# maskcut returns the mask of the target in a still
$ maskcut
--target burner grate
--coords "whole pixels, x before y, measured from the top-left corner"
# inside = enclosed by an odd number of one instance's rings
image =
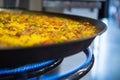
[[[68,80],[77,80],[81,78],[88,73],[91,69],[94,63],[94,56],[89,48],[85,50],[84,51],[85,55],[86,53],[86,58],[87,58],[84,63],[75,69],[71,70],[71,71],[59,74],[57,74],[51,75],[53,74],[46,76],[47,75],[43,75],[40,79],[41,80],[59,80],[63,79]]]

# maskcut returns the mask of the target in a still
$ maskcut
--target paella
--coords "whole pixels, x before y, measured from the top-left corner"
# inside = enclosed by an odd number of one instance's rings
[[[20,14],[16,13],[0,12],[0,47],[22,47],[38,45],[44,45],[49,44],[60,43],[74,40],[81,39],[92,36],[97,33],[99,32],[94,25],[93,25],[88,22],[82,22],[78,21],[68,18],[66,18],[58,16],[51,16],[43,14],[26,14],[28,13]]]

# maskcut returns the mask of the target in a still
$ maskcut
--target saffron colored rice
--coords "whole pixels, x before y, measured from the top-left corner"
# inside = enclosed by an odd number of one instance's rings
[[[35,14],[22,14],[12,13],[0,12],[0,47],[24,47],[38,45],[42,45],[58,43],[74,40],[85,38],[91,36],[92,36],[98,32],[98,31],[94,26],[87,22],[81,22],[67,18],[53,16],[49,16],[42,14],[39,15]]]

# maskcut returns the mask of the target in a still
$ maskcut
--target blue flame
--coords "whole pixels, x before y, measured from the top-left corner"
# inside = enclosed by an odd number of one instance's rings
[[[24,66],[13,69],[6,69],[8,68],[4,69],[0,69],[0,75],[11,74],[19,73],[24,72],[30,70],[36,69],[37,68],[41,68],[54,62],[56,60],[48,60],[50,61],[41,62],[33,64],[29,64]]]

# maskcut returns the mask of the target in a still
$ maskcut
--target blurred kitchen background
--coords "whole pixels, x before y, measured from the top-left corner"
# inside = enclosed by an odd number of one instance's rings
[[[3,8],[3,7],[8,8],[12,8],[16,7],[17,8],[33,10],[42,11],[56,12],[60,13],[76,15],[88,17],[100,20],[104,22],[107,26],[108,29],[107,30],[103,35],[97,37],[94,41],[91,46],[90,46],[92,50],[95,57],[95,62],[91,71],[85,76],[80,80],[120,80],[120,41],[120,0],[0,0],[0,7]],[[79,62],[82,58],[81,56],[79,59],[78,55],[75,56],[75,55],[65,59],[67,61],[60,65],[61,69],[67,66],[71,66],[73,65],[70,63],[74,63],[79,64]],[[67,65],[66,63],[69,63],[69,65]]]

